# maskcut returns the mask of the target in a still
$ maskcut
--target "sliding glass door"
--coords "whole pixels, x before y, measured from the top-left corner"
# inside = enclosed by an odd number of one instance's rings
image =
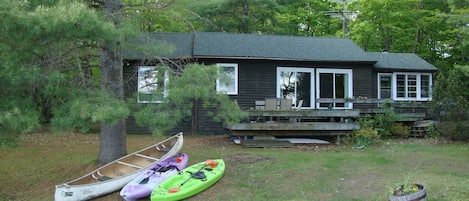
[[[317,69],[317,73],[316,77],[317,81],[317,98],[322,99],[326,99],[330,100],[337,99],[345,99],[353,96],[352,79],[352,70],[342,69]],[[332,102],[330,103],[318,103],[317,106],[319,108],[327,108],[348,109],[352,109],[352,103],[336,102]]]
[[[312,89],[314,89],[313,85],[314,73],[314,69],[308,68],[292,68],[278,67],[277,70],[277,97],[291,99],[294,107],[307,108],[312,108],[314,105],[314,94]]]

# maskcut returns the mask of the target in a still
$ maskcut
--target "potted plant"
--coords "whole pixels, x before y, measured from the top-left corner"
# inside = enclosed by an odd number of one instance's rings
[[[412,178],[415,176],[418,169],[418,167],[414,167],[416,168],[410,171],[405,175],[404,180],[398,183],[391,188],[388,193],[388,200],[391,201],[426,201],[426,189],[424,185],[414,182]]]
[[[408,181],[407,183],[394,186],[390,191],[388,196],[388,200],[391,201],[426,201],[426,189],[424,185],[413,182],[409,183]]]

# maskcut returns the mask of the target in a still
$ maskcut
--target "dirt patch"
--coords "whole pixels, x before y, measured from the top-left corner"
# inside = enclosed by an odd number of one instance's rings
[[[242,153],[236,153],[238,154],[233,154],[225,157],[225,160],[231,164],[253,164],[259,162],[267,161],[271,161],[272,159],[271,157],[267,156],[250,154]]]

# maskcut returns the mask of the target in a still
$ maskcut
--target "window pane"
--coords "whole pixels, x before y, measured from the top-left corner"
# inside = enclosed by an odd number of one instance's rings
[[[150,93],[157,89],[157,73],[156,68],[152,67],[142,67],[144,68],[140,68],[138,72],[138,92],[143,93]]]
[[[237,84],[237,64],[216,64],[219,68],[219,76],[217,80],[217,92],[220,92],[232,95],[236,95],[238,93]]]
[[[301,107],[311,107],[311,72],[287,71],[280,71],[280,94],[281,98],[291,99],[295,106],[297,106],[300,100],[304,100]]]
[[[218,90],[221,91],[229,93],[232,93],[236,91],[236,80],[235,67],[233,67],[223,66],[221,69],[221,77]]]
[[[407,98],[417,98],[417,76],[415,75],[408,75],[407,78]]]
[[[421,75],[421,85],[420,83],[421,89],[421,98],[428,98],[431,96],[429,95],[430,89],[430,76],[428,75]]]
[[[318,98],[334,98],[333,95],[333,73],[320,73],[319,78],[320,79],[319,82],[320,86],[319,87],[320,91],[319,95],[321,96]],[[329,103],[320,103],[320,107],[328,107],[329,105]]]
[[[164,89],[165,91],[165,85],[166,75],[159,75],[156,67],[139,67],[138,72],[138,80],[137,87],[138,97],[138,102],[156,102],[161,101],[165,94]]]
[[[345,98],[346,96],[346,95],[345,88],[346,90],[345,83],[346,83],[345,79],[346,75],[344,74],[335,74],[335,97],[333,98]],[[346,105],[343,103],[337,103],[336,102],[335,107],[343,107]]]
[[[296,100],[294,99],[296,102],[295,106],[296,105],[298,104],[299,100],[303,100],[302,107],[311,107],[311,80],[312,76],[310,72],[297,72],[296,96]]]
[[[280,84],[281,98],[283,98],[294,99],[295,95],[295,81],[296,77],[295,76],[295,72],[287,71],[282,71],[280,74]]]
[[[406,76],[404,75],[398,75],[396,76],[397,84],[397,97],[401,98],[405,98],[406,96],[406,82],[405,80]]]
[[[392,89],[391,87],[392,79],[391,75],[380,75],[380,81],[379,79],[380,87],[380,98],[382,99],[391,98],[392,96]]]

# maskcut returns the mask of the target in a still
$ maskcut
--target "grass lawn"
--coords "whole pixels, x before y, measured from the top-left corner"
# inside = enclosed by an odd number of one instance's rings
[[[227,136],[193,136],[185,135],[183,151],[189,155],[189,165],[211,158],[223,158],[227,165],[224,177],[211,188],[188,200],[271,200],[355,201],[366,200],[386,200],[386,194],[393,185],[403,180],[406,174],[414,174],[414,181],[427,185],[428,201],[450,201],[469,200],[469,145],[461,143],[440,143],[429,139],[387,140],[368,148],[355,150],[348,146],[326,145],[300,145],[293,148],[244,148],[229,141]],[[20,200],[35,201],[52,200],[56,184],[68,181],[92,170],[99,150],[99,139],[97,134],[66,134],[36,133],[23,135],[19,146],[15,148],[0,148],[0,200]],[[145,135],[128,135],[128,151],[132,152],[165,138],[156,138]],[[105,201],[121,200],[118,192],[95,199]]]

